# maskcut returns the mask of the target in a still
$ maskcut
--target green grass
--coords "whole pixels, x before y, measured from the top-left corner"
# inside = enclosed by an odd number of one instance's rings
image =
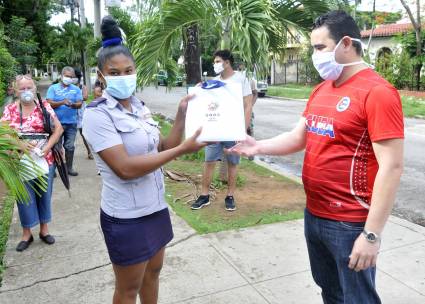
[[[403,112],[405,117],[412,117],[421,116],[425,117],[425,99],[422,99],[409,96],[402,96]]]
[[[3,204],[0,208],[0,285],[1,287],[1,282],[4,269],[3,258],[5,253],[6,245],[8,239],[9,231],[15,200],[12,196],[7,196],[2,203]]]
[[[206,210],[193,211],[187,206],[178,201],[174,203],[172,194],[171,196],[166,195],[167,200],[169,204],[178,216],[182,217],[188,224],[200,234],[204,234],[218,232],[227,230],[238,229],[263,224],[267,224],[286,221],[299,219],[303,217],[303,211],[292,211],[284,212],[281,210],[270,210],[260,213],[256,212],[240,217],[237,216],[225,218],[221,215],[212,213],[211,208],[204,212]],[[173,185],[167,185],[167,193],[173,193]]]
[[[268,89],[267,95],[272,96],[282,97],[290,99],[308,99],[312,90],[313,90],[314,86],[307,85],[291,84],[287,84],[285,85],[281,85],[269,86]]]
[[[169,134],[171,130],[172,126],[171,124],[163,119],[158,115],[155,115],[153,116],[154,120],[155,120],[159,122],[159,128],[160,126],[162,136],[167,137]]]
[[[258,175],[262,177],[269,177],[273,176],[274,179],[280,181],[290,183],[294,183],[294,181],[282,175],[276,173],[270,170],[255,163],[244,158],[241,159],[240,168],[242,169],[246,169],[253,172]]]
[[[275,96],[282,97],[290,99],[308,99],[314,86],[295,84],[287,84],[285,85],[269,86],[267,95],[271,96]],[[409,96],[402,96],[403,110],[405,117],[410,117],[425,116],[425,99],[417,98]]]

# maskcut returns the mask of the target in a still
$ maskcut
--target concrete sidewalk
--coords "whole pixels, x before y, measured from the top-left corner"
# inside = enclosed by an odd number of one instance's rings
[[[175,237],[166,252],[165,264],[161,275],[160,292],[160,304],[182,303],[193,304],[216,303],[248,304],[283,303],[322,303],[319,290],[314,283],[310,273],[301,220],[199,236],[181,219],[173,215]],[[101,179],[97,176],[94,162],[87,159],[78,136],[76,167],[80,175],[72,180],[72,198],[69,198],[58,178],[55,180],[53,203],[54,215],[50,230],[58,242],[50,247],[38,240],[38,230],[33,231],[35,241],[25,252],[19,253],[14,250],[20,239],[21,229],[16,207],[5,258],[7,267],[0,293],[0,304],[57,304],[86,303],[90,304],[111,303],[114,286],[114,278],[99,225],[99,210]],[[425,304],[425,228],[392,216],[384,233],[382,250],[379,257],[377,283],[384,304]]]

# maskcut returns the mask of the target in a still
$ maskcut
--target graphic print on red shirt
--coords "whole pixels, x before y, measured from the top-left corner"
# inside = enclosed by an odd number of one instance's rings
[[[404,138],[404,128],[402,108],[400,97],[396,89],[370,68],[357,73],[339,87],[335,87],[333,81],[325,81],[318,85],[312,93],[303,114],[306,119],[306,145],[303,169],[303,181],[307,199],[307,208],[313,215],[334,220],[356,222],[362,222],[366,220],[371,200],[374,181],[379,167],[373,151],[372,142],[389,139]]]

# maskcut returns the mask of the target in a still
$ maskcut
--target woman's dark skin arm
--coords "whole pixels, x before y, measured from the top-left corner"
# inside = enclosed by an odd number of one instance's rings
[[[118,145],[99,152],[99,155],[114,172],[116,175],[125,180],[140,177],[150,173],[156,170],[168,162],[183,154],[196,152],[207,144],[197,142],[196,140],[202,130],[200,129],[190,138],[189,138],[179,145],[170,149],[155,154],[131,156],[128,155],[124,145]]]
[[[188,95],[181,100],[179,104],[178,110],[175,118],[174,123],[169,134],[166,138],[161,138],[160,144],[158,148],[160,152],[173,148],[179,145],[182,141],[185,129],[185,120],[187,108],[189,100],[194,96],[192,95]]]

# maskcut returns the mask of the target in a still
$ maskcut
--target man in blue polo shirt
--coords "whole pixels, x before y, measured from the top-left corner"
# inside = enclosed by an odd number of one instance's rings
[[[61,80],[59,83],[51,85],[48,90],[46,98],[54,110],[63,127],[64,132],[60,141],[64,145],[68,174],[72,176],[78,176],[77,172],[73,170],[73,161],[75,146],[74,144],[77,132],[77,111],[82,105],[82,93],[79,87],[72,84],[75,77],[75,73],[72,67],[67,66],[62,69]]]

